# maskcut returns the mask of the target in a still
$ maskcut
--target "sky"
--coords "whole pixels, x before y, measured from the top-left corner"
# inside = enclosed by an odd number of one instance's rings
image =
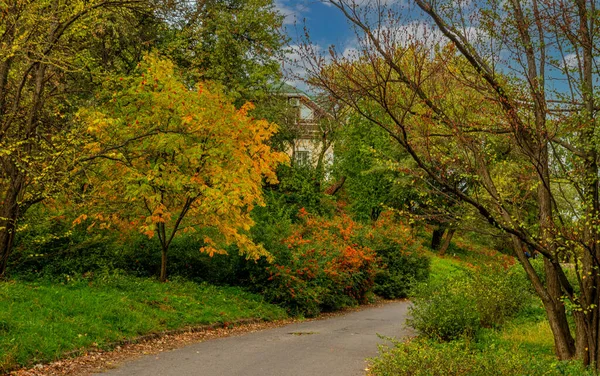
[[[283,63],[287,82],[304,90],[309,90],[296,76],[303,76],[303,70],[298,55],[294,50],[304,37],[305,26],[309,32],[311,43],[326,51],[331,45],[335,45],[336,49],[342,51],[353,46],[354,35],[348,23],[339,10],[318,0],[275,0],[276,9],[284,16],[284,29],[290,40],[289,43],[290,47],[287,54],[288,61]]]
[[[276,9],[285,16],[284,23],[285,32],[290,39],[286,62],[284,62],[284,73],[286,82],[293,85],[302,90],[311,91],[298,77],[304,75],[304,70],[298,53],[294,51],[303,38],[305,26],[308,31],[311,44],[318,50],[326,52],[331,45],[335,46],[337,52],[347,55],[345,52],[357,47],[357,39],[352,28],[340,10],[322,0],[274,0]],[[424,16],[422,12],[409,5],[406,0],[353,0],[360,5],[379,3],[396,6],[406,12],[405,17],[402,24],[396,24],[404,31],[414,35],[422,41],[426,38],[429,43],[442,40],[440,32],[432,27],[429,18]],[[568,89],[565,82],[561,80],[562,74],[555,72],[547,72],[548,76],[547,87],[562,92]],[[476,26],[466,25],[464,31],[470,41],[481,40],[486,41],[484,34]],[[473,3],[469,0],[456,0],[456,6],[468,13],[472,10]],[[508,65],[499,60],[498,66],[507,73],[515,73]],[[573,56],[568,55],[564,57],[564,63],[570,67],[574,63]],[[503,49],[498,57],[501,61],[508,54]]]
[[[289,39],[289,46],[286,60],[283,65],[286,82],[306,91],[311,91],[298,77],[304,75],[304,71],[299,54],[295,50],[304,38],[306,28],[310,37],[310,43],[319,51],[326,53],[330,46],[335,46],[336,51],[346,56],[353,55],[352,50],[357,47],[357,38],[351,26],[341,11],[325,1],[317,0],[274,0],[276,9],[284,16],[284,29]],[[402,7],[406,5],[405,0],[352,0],[361,7],[369,4],[373,5],[379,2],[386,5],[394,4]]]
[[[349,27],[344,17],[338,10],[331,6],[325,4],[318,0],[276,0],[275,4],[278,11],[285,16],[284,25],[288,36],[292,39],[291,43],[296,42],[298,38],[304,34],[303,27],[306,25],[314,42],[320,45],[327,46],[330,44],[342,45],[348,42],[351,32]]]

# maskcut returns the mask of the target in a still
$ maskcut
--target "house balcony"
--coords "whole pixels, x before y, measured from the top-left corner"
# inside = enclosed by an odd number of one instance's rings
[[[300,134],[302,138],[306,138],[313,139],[321,137],[322,133],[319,123],[312,119],[299,119],[297,122],[297,126]]]

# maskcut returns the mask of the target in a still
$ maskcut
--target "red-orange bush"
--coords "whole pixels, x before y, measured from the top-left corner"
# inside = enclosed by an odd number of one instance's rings
[[[292,235],[283,240],[285,248],[275,255],[276,262],[268,267],[270,284],[264,292],[269,299],[285,304],[292,312],[313,316],[323,310],[330,310],[365,302],[373,286],[377,268],[377,258],[375,252],[369,247],[362,245],[363,226],[355,222],[347,215],[343,213],[331,219],[312,216],[302,209],[300,213],[300,222],[292,227]]]

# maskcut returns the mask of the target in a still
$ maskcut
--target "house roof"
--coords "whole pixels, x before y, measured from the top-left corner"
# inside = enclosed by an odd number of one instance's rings
[[[283,82],[284,83],[279,83],[272,86],[274,92],[287,97],[300,97],[300,100],[309,107],[316,111],[320,116],[326,116],[331,117],[331,115],[315,102],[315,98],[303,91],[293,86]]]
[[[305,92],[295,87],[284,82],[285,83],[277,84],[273,85],[273,91],[280,94],[288,96],[303,96],[311,100],[311,96],[310,96]]]

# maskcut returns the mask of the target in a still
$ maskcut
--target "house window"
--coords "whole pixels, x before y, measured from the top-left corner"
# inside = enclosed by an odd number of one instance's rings
[[[310,161],[310,152],[308,151],[296,151],[295,154],[295,161],[298,166],[305,166],[309,165]]]
[[[313,111],[309,108],[308,107],[303,105],[303,106],[300,107],[300,119],[303,120],[312,120],[313,118]]]

